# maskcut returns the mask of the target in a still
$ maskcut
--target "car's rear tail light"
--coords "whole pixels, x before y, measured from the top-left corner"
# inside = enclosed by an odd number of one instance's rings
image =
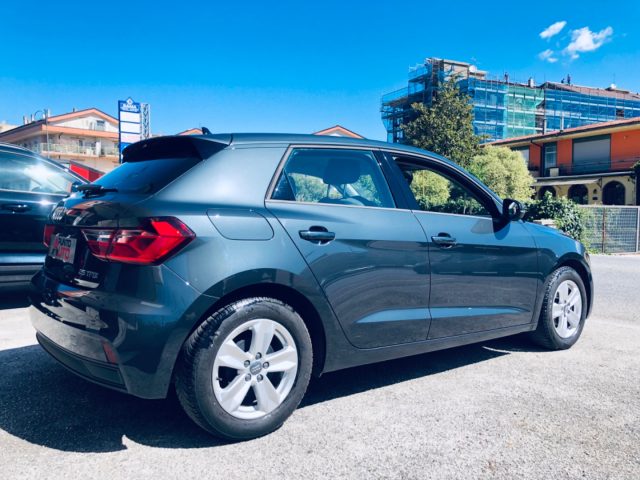
[[[105,230],[84,229],[82,232],[92,253],[99,258],[106,259],[113,235],[116,231],[115,229]]]
[[[51,224],[46,224],[44,230],[43,238],[43,242],[46,247],[49,247],[51,240],[52,237],[55,231],[55,226]]]
[[[173,217],[148,218],[142,222],[143,226],[138,228],[108,229],[83,229],[83,234],[92,253],[99,258],[112,261],[137,264],[155,264],[160,262],[195,238],[195,234],[181,221]]]

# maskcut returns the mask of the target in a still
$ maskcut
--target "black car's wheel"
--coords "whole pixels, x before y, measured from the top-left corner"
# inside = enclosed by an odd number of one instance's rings
[[[570,267],[561,267],[552,273],[546,284],[542,308],[537,328],[531,335],[533,340],[540,345],[553,350],[567,349],[576,343],[582,332],[584,326],[587,310],[587,297],[583,281],[578,273]]]
[[[302,319],[291,307],[277,300],[269,298],[251,298],[235,302],[219,310],[202,323],[185,342],[176,376],[176,388],[179,400],[188,415],[205,430],[226,439],[241,440],[262,436],[279,428],[298,406],[307,388],[312,368],[312,346],[310,336]]]

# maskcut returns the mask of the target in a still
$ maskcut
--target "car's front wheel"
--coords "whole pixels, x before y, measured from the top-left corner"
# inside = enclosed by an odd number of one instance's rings
[[[301,317],[288,305],[272,298],[251,298],[235,302],[219,310],[202,323],[193,333],[184,345],[176,377],[176,388],[181,404],[189,416],[201,427],[218,436],[234,440],[250,439],[264,435],[280,427],[298,406],[307,388],[312,368],[312,349],[309,334]]]
[[[545,289],[543,304],[537,328],[532,334],[532,339],[540,345],[553,350],[567,349],[576,343],[582,332],[586,318],[587,308],[587,296],[583,281],[579,274],[573,269],[569,267],[561,267],[553,272],[547,281]]]

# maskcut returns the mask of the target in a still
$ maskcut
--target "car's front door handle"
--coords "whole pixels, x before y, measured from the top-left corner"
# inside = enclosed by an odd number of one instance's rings
[[[442,248],[449,248],[457,245],[456,239],[448,234],[440,233],[436,236],[432,236],[432,241]]]
[[[31,206],[27,204],[3,204],[1,209],[8,210],[9,210],[15,213],[19,213],[27,211],[31,209]]]
[[[335,233],[329,231],[323,227],[312,227],[307,230],[303,230],[299,231],[299,235],[302,239],[316,243],[322,244],[327,243],[335,239]]]

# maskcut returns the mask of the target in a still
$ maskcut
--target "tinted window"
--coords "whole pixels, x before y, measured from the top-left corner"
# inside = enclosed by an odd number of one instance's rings
[[[287,161],[271,198],[282,200],[305,202],[394,208],[394,203],[386,181],[375,157],[371,152],[356,150],[332,149],[296,149],[291,154]]]
[[[490,212],[479,198],[466,187],[451,177],[434,170],[428,169],[424,167],[406,163],[397,162],[415,198],[420,210],[425,211],[466,215],[490,216]]]
[[[36,157],[0,151],[0,189],[36,193],[61,194],[65,195],[70,193],[72,184],[78,180],[74,176],[55,166]]]
[[[194,157],[187,158],[181,158],[149,160],[128,162],[124,163],[104,176],[94,182],[107,188],[117,188],[119,192],[146,193],[153,194],[181,175],[198,163],[201,159]]]

